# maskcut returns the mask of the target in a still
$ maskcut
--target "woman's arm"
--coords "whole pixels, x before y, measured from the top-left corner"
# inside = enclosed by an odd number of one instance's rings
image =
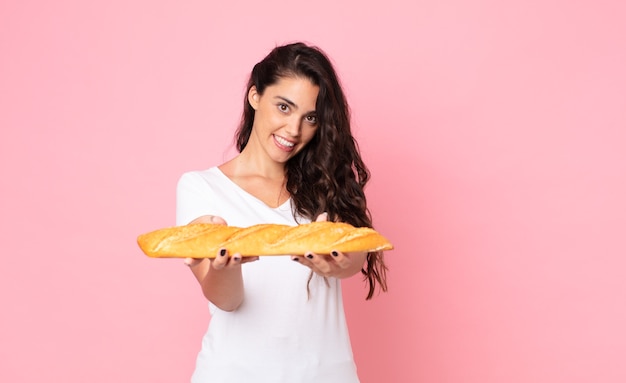
[[[239,254],[229,255],[224,248],[214,259],[205,258],[201,259],[194,259],[188,258],[185,261],[200,284],[204,296],[217,307],[225,311],[233,311],[237,309],[243,301],[244,294],[243,285],[243,279],[241,269],[241,264],[257,260],[259,257],[243,257]],[[193,220],[190,224],[199,223],[208,223],[227,224],[221,217],[206,215]]]

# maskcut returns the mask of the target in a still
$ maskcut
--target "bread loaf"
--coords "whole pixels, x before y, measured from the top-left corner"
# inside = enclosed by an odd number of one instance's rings
[[[310,251],[319,254],[328,254],[334,250],[342,252],[373,251],[390,250],[394,248],[389,241],[373,229],[364,227],[360,229],[346,223],[326,222],[314,222],[295,226],[272,224],[260,224],[244,228],[215,224],[203,223],[159,229],[139,236],[138,243],[143,252],[150,257],[163,258],[214,258],[223,247],[231,254],[239,253],[243,256],[270,255],[300,255]]]

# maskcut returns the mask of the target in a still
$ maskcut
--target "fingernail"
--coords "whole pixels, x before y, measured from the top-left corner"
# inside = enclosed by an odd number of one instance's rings
[[[237,262],[238,262],[242,259],[239,257],[233,257],[233,260]]]
[[[299,262],[299,258],[298,257],[294,257],[293,259],[292,257],[292,261]]]
[[[225,256],[226,254],[226,249],[221,249],[219,253],[221,257],[222,256]]]
[[[337,257],[338,256],[338,252],[336,251],[332,251],[331,254],[333,257]]]
[[[313,255],[309,253],[310,254],[308,254],[305,256],[309,259],[313,259]]]

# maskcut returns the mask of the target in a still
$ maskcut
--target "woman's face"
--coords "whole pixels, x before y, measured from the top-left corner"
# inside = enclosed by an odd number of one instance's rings
[[[319,91],[319,87],[306,78],[300,77],[282,77],[274,84],[265,88],[264,94],[259,94],[253,85],[248,94],[248,100],[255,112],[254,120],[251,135],[246,148],[252,143],[252,147],[263,150],[271,160],[284,164],[288,160],[294,156],[306,146],[314,136],[318,128],[316,110],[316,102]]]

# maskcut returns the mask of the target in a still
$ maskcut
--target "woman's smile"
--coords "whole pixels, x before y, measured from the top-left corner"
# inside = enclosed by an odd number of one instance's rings
[[[290,151],[294,150],[296,143],[288,140],[283,137],[273,134],[273,139],[274,137],[275,142],[279,148],[285,151]]]

